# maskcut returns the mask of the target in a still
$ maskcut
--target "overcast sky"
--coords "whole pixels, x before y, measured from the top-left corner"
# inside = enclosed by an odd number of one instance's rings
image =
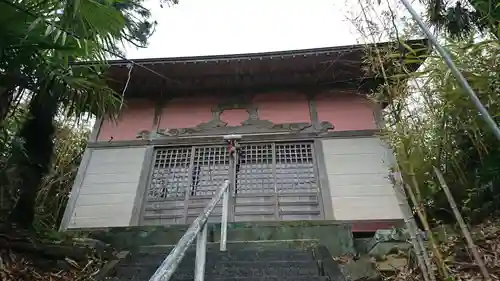
[[[132,59],[141,58],[189,56],[244,53],[300,49],[355,44],[357,37],[355,30],[346,18],[344,0],[338,0],[222,0],[180,0],[177,6],[160,8],[159,0],[146,0],[146,6],[151,9],[154,18],[158,23],[156,32],[150,40],[149,47],[145,49],[128,48],[127,56]]]

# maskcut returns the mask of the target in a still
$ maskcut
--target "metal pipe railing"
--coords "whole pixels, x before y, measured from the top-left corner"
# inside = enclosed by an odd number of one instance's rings
[[[223,197],[222,210],[221,225],[220,246],[220,251],[225,251],[227,250],[226,246],[227,242],[227,228],[228,224],[229,208],[229,187],[225,189]]]
[[[207,234],[207,229],[206,225],[205,225],[202,230],[197,236],[196,253],[194,279],[194,281],[203,281],[204,279],[205,268],[206,256]]]
[[[223,197],[222,215],[221,222],[221,234],[220,247],[221,251],[226,251],[228,210],[229,194],[228,190],[229,182],[227,179],[221,187],[220,187],[211,201],[205,208],[202,214],[200,214],[190,226],[174,248],[165,259],[150,279],[148,281],[168,281],[172,276],[185,255],[186,252],[195,239],[197,239],[196,253],[195,276],[195,281],[203,281],[204,277],[206,252],[207,234],[206,226],[208,219],[218,202]]]

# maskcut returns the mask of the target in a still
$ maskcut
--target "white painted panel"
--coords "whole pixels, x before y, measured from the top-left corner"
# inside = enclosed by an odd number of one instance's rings
[[[109,194],[115,194],[128,193],[137,188],[133,182],[116,182],[111,185],[108,183],[101,183],[89,184],[83,185],[81,190],[79,194],[81,195],[90,194],[98,194],[103,196],[107,196]]]
[[[78,193],[76,202],[68,228],[114,227],[119,226],[128,226],[130,222],[131,218],[145,154],[147,148],[143,147],[135,147],[131,148],[121,148],[93,149],[90,158],[87,168],[85,172],[82,184]]]
[[[327,174],[337,174],[341,175],[346,174],[362,174],[387,173],[388,169],[387,164],[383,162],[383,159],[380,154],[361,154],[351,153],[353,154],[333,155],[325,154],[328,160],[326,163]]]
[[[402,219],[403,217],[397,200],[395,196],[372,196],[368,197],[364,196],[358,197],[332,197],[332,203],[334,207],[334,211],[335,219],[340,220],[374,220],[397,219]]]
[[[349,197],[370,196],[382,196],[380,195],[389,196],[394,196],[394,189],[390,185],[384,184],[386,185],[372,185],[368,186],[364,185],[337,186],[331,190],[331,197]]]
[[[106,195],[100,194],[81,194],[80,192],[78,199],[76,203],[77,206],[86,206],[105,205],[110,204],[114,205],[125,204],[133,204],[136,194],[137,193],[126,193],[104,194]]]
[[[93,149],[93,156],[96,163],[117,163],[117,159],[123,160],[121,161],[126,162],[137,160],[139,157],[141,162],[144,155],[145,148],[137,147],[131,148],[111,148]],[[126,153],[122,152],[126,151]]]
[[[326,172],[328,179],[334,216],[338,220],[368,220],[401,219],[402,217],[398,201],[395,195],[392,185],[388,179],[389,170],[388,157],[388,151],[378,137],[370,137],[368,138],[353,138],[331,139],[322,141]]]
[[[383,155],[385,153],[385,149],[380,139],[375,137],[363,137],[361,138],[342,138],[329,140],[325,140],[324,153],[327,154],[336,154],[340,155],[345,154],[350,154],[354,151],[358,154],[370,154],[374,153]]]
[[[87,175],[98,174],[98,175],[103,174],[116,174],[120,175],[126,173],[137,170],[137,163],[131,162],[136,160],[128,159],[123,159],[120,161],[128,161],[130,162],[109,163],[111,162],[105,163],[101,163],[97,162],[93,165],[88,167],[86,173]],[[136,173],[131,173],[134,175]],[[141,161],[142,164],[142,158]]]
[[[134,182],[136,179],[137,175],[134,173],[108,173],[107,171],[103,171],[99,174],[86,174],[86,176],[83,181],[83,185],[107,184],[128,183]]]
[[[78,228],[97,228],[118,227],[125,226],[129,224],[129,218],[126,216],[118,216],[113,220],[109,220],[109,218],[81,217],[76,217],[71,220],[74,225],[78,225]]]
[[[387,170],[382,173],[356,174],[331,174],[331,176],[334,180],[334,182],[330,182],[330,185],[334,184],[336,186],[359,186],[366,185],[366,183],[370,183],[373,185],[388,185]]]
[[[75,209],[74,213],[73,213],[75,217],[86,217],[105,218],[109,218],[113,217],[114,218],[118,216],[126,216],[130,217],[132,210],[131,208],[127,208],[124,204],[96,204],[92,205],[77,206]]]

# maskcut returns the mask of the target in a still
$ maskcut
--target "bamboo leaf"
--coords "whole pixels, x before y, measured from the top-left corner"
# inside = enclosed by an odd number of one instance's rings
[[[43,21],[44,20],[40,17],[36,19],[30,24],[30,26],[28,28],[27,33],[29,33],[37,27],[39,23]]]
[[[61,45],[65,45],[66,43],[66,41],[67,33],[65,32],[62,33],[61,41]]]
[[[53,42],[56,43],[61,35],[61,33],[63,33],[61,29],[58,29],[55,36],[54,35]]]
[[[45,34],[45,37],[49,36],[55,29],[55,27],[51,24],[50,23],[47,27],[44,36]]]

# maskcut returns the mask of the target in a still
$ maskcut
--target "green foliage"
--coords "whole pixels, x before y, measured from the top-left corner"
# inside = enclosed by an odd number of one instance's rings
[[[53,229],[57,230],[80,162],[90,131],[90,124],[85,122],[77,123],[64,119],[56,122],[56,130],[54,138],[54,151],[48,173],[44,177],[41,185],[37,192],[35,209],[36,213],[35,227],[39,229]],[[19,196],[17,188],[19,181],[17,164],[19,160],[15,157],[24,157],[24,141],[16,135],[25,121],[27,113],[25,105],[18,107],[15,113],[10,115],[5,121],[6,126],[0,130],[3,137],[0,141],[3,153],[0,158],[0,220],[5,220],[8,214],[15,204]]]
[[[39,227],[45,229],[58,229],[61,220],[65,209],[68,197],[82,157],[83,155],[90,132],[88,123],[78,124],[72,124],[72,122],[58,122],[57,129],[54,140],[54,151],[51,168],[49,172],[44,178],[43,182],[37,194],[36,203],[36,222]]]
[[[0,212],[1,218],[5,218],[15,203],[12,199],[14,197],[15,191],[9,187],[13,186],[18,179],[12,175],[15,170],[14,156],[23,153],[23,141],[16,137],[16,135],[25,119],[26,111],[25,107],[19,107],[18,109],[11,113],[10,117],[5,120],[2,127],[0,129]]]
[[[477,30],[482,31],[487,31],[500,36],[499,32],[500,22],[500,6],[497,1],[485,0],[471,0],[467,2],[459,1],[448,2],[443,0],[432,0],[426,1],[428,18],[431,24],[440,29],[444,29],[452,38],[466,38],[472,34]]]
[[[62,1],[48,0],[0,0],[0,119],[2,155],[0,161],[2,205],[10,211],[12,220],[24,227],[30,227],[36,214],[40,223],[47,227],[57,227],[70,183],[84,146],[84,132],[71,129],[65,124],[54,124],[55,118],[59,115],[78,121],[92,115],[113,117],[120,107],[121,97],[109,87],[105,78],[106,60],[109,56],[122,53],[119,46],[127,42],[143,48],[154,29],[155,23],[151,21],[149,11],[142,6],[142,0],[68,0]],[[17,105],[23,99],[24,110],[20,114]],[[63,142],[57,142],[62,135],[66,136]],[[14,117],[7,117],[9,112],[15,112]]]
[[[396,153],[397,158],[404,176],[408,180],[414,175],[417,180],[418,191],[430,217],[437,221],[454,222],[448,202],[432,171],[433,166],[439,167],[445,174],[445,178],[463,214],[471,221],[476,222],[485,219],[500,210],[500,153],[498,142],[480,116],[470,99],[457,82],[440,56],[431,56],[426,62],[423,71],[416,73],[409,87],[404,83],[390,85],[390,93],[398,93],[389,97],[385,88],[379,89],[389,104],[386,110],[388,123],[385,135]],[[465,43],[450,41],[447,47],[455,62],[490,113],[500,123],[500,79],[499,72],[500,44],[498,40],[490,40],[477,43],[471,41]]]

